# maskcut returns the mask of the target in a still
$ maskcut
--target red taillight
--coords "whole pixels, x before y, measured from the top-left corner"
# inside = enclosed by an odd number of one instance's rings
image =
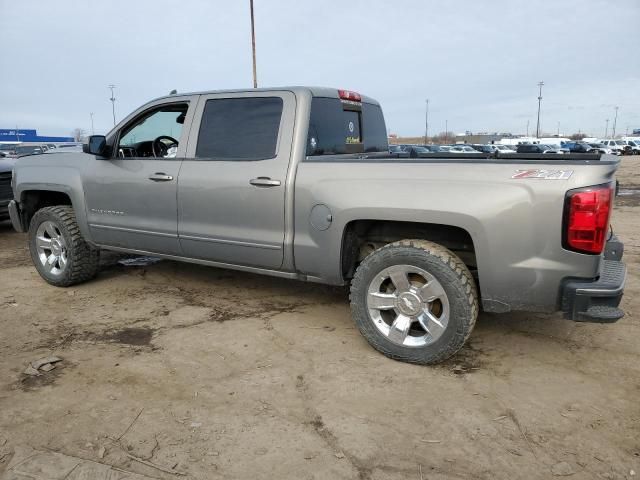
[[[582,253],[601,254],[606,241],[611,210],[612,188],[608,185],[573,191],[568,193],[567,199],[565,223],[565,246],[569,249]]]
[[[348,100],[357,102],[361,102],[361,95],[355,92],[344,90],[338,90],[339,98],[344,100]]]

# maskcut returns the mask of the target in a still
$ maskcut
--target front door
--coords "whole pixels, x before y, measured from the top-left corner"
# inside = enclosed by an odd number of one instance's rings
[[[114,135],[112,157],[107,159],[94,158],[86,171],[84,180],[88,219],[92,237],[96,244],[150,252],[179,255],[181,251],[177,236],[177,184],[180,166],[185,151],[188,134],[183,127],[191,117],[189,99],[173,100],[169,103],[159,103],[136,114]]]
[[[295,95],[291,92],[246,92],[234,94],[213,94],[201,96],[195,114],[186,157],[181,167],[178,189],[178,229],[181,247],[185,256],[225,263],[275,269],[282,265],[285,222],[285,186],[292,144],[295,109]]]

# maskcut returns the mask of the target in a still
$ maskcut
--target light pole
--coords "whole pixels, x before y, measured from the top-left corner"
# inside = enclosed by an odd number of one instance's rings
[[[612,138],[615,139],[616,132],[616,128],[618,111],[619,107],[617,106],[615,106],[615,114],[614,121],[612,129]]]
[[[609,120],[607,117],[606,121],[605,130],[604,138],[606,139],[608,134],[608,128]]]
[[[445,143],[448,143],[448,120],[445,120]]]
[[[542,87],[544,84],[543,80],[538,83],[539,88],[538,105],[537,122],[536,137],[539,138],[540,136],[540,113],[541,109],[542,91]]]
[[[530,121],[528,118],[526,128],[526,137],[530,136],[529,135],[529,127]]]
[[[116,125],[115,107],[115,103],[116,99],[114,95],[114,90],[116,86],[116,85],[111,84],[107,87],[111,90],[111,96],[110,100],[112,104],[113,124]]]
[[[252,45],[253,67],[253,87],[257,89],[257,83],[256,62],[256,49],[255,38],[254,17],[254,13],[253,0],[250,0],[250,5],[251,27]]]
[[[424,143],[426,146],[428,139],[428,123],[429,103],[429,99],[426,99],[426,103],[425,120],[425,134]]]
[[[91,123],[91,127],[92,135],[96,134],[95,133],[94,126],[94,113],[92,112],[90,112]]]
[[[557,127],[557,137],[559,137],[560,123],[558,120]]]

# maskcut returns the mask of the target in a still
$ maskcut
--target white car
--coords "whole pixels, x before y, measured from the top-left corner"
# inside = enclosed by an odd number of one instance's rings
[[[626,144],[625,142],[621,140],[616,140],[610,139],[608,140],[600,140],[602,141],[598,142],[603,144],[607,147],[611,149],[612,153],[613,154],[618,155],[622,155],[624,148]]]
[[[604,154],[611,154],[613,153],[611,149],[607,146],[601,143],[588,143],[588,145],[599,153]]]
[[[631,147],[632,153],[632,154],[636,155],[640,154],[640,140],[622,140],[627,146]]]
[[[458,153],[471,154],[471,153],[475,154],[479,153],[478,151],[471,147],[466,145],[454,145],[456,146],[452,146],[449,150],[450,153]]]
[[[516,150],[510,146],[506,145],[494,145],[497,150],[501,153],[516,153]]]

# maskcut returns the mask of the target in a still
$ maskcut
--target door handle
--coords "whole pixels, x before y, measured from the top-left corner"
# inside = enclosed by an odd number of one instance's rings
[[[171,181],[173,180],[173,176],[165,174],[166,173],[161,172],[157,172],[154,174],[149,176],[148,178],[153,181],[158,182],[162,182]]]
[[[252,185],[260,187],[269,187],[280,186],[281,184],[280,180],[272,180],[271,178],[267,177],[259,177],[252,179],[248,182]]]

